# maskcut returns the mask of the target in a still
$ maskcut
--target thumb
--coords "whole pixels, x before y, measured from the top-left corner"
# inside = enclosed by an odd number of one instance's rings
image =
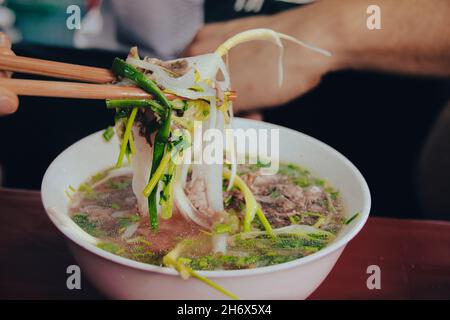
[[[17,110],[19,103],[18,97],[11,91],[7,89],[3,88],[0,87],[0,116],[11,114],[15,112]]]

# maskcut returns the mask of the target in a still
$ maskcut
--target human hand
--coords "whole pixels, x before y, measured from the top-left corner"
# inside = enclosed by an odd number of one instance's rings
[[[17,110],[19,102],[17,95],[5,88],[0,87],[0,116],[1,116],[13,113]],[[0,59],[2,54],[11,55],[15,55],[11,49],[11,43],[8,37],[4,33],[0,32]],[[10,77],[12,73],[4,71],[0,71],[0,77]]]
[[[316,86],[325,73],[337,68],[338,59],[334,57],[327,57],[294,44],[284,41],[284,79],[282,87],[278,87],[278,48],[270,44],[257,41],[244,44],[231,50],[229,58],[231,78],[233,90],[237,91],[239,97],[234,104],[235,112],[249,112],[260,108],[281,105],[301,95]],[[197,55],[213,51],[226,40],[237,33],[254,28],[268,28],[291,35],[311,44],[333,51],[335,39],[324,32],[328,28],[317,18],[317,14],[311,13],[309,7],[305,7],[270,16],[263,16],[238,19],[226,22],[207,24],[200,30],[186,51],[186,55]],[[333,30],[330,24],[328,30]]]

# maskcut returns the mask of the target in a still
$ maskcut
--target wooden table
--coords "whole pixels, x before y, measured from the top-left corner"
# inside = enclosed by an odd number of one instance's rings
[[[450,299],[450,222],[403,220],[372,217],[362,231],[347,247],[330,275],[310,298],[314,299]],[[0,299],[97,299],[104,298],[86,279],[82,279],[82,289],[69,291],[66,287],[66,267],[76,263],[67,248],[62,234],[55,228],[47,217],[40,200],[40,193],[36,191],[0,190]],[[369,290],[366,285],[366,281],[369,276],[366,272],[368,265],[378,265],[381,269],[381,290]]]

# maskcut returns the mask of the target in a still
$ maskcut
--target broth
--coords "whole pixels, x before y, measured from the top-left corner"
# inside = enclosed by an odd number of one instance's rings
[[[132,189],[132,171],[109,169],[99,173],[78,187],[77,191],[73,194],[69,213],[75,223],[86,232],[100,240],[99,247],[112,253],[141,262],[162,266],[164,256],[175,249],[180,262],[195,270],[229,270],[262,267],[290,261],[306,256],[320,250],[333,240],[345,223],[342,201],[338,191],[331,187],[327,182],[312,175],[306,169],[290,164],[281,164],[277,175],[260,175],[258,165],[242,165],[238,167],[238,175],[249,187],[257,200],[274,231],[275,237],[267,234],[259,220],[253,219],[251,232],[242,232],[241,227],[245,209],[244,197],[238,189],[234,188],[227,192],[224,186],[224,206],[227,214],[219,217],[212,230],[206,230],[191,221],[187,220],[174,209],[173,216],[167,220],[160,218],[158,231],[151,231],[147,214],[141,215],[138,211],[136,198]],[[202,210],[202,199],[195,199],[195,187],[189,177],[185,190],[192,203],[198,210]]]

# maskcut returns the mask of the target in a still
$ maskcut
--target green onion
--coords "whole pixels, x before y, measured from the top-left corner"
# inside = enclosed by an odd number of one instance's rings
[[[211,287],[222,293],[232,299],[239,300],[239,298],[235,295],[209,279],[200,275],[192,269],[186,265],[181,262],[181,261],[185,261],[183,257],[180,261],[176,257],[177,253],[175,249],[164,256],[163,261],[164,265],[168,266],[173,268],[179,272],[183,278],[193,277],[201,281]]]
[[[135,153],[134,139],[132,134],[130,134],[128,144],[129,149],[130,153],[134,155]]]
[[[245,211],[246,209],[244,220],[243,228],[244,232],[250,231],[251,223],[256,213],[258,206],[256,200],[251,191],[242,179],[236,174],[234,181],[234,185],[243,193],[245,202]],[[226,179],[230,179],[231,173],[229,169],[224,169],[223,173]]]
[[[258,208],[256,212],[256,215],[264,227],[267,233],[272,237],[276,237],[271,226],[264,213],[262,210],[261,206],[258,205]]]
[[[149,108],[154,112],[160,115],[164,115],[165,111],[165,108],[158,103],[158,102],[154,100],[142,99],[122,99],[120,100],[107,100],[106,103],[108,109],[129,108],[130,106],[142,108]]]
[[[154,190],[156,190],[156,187],[158,183],[161,179],[167,166],[169,163],[171,157],[171,153],[170,152],[166,152],[163,157],[160,163],[158,168],[156,169],[151,177],[149,182],[143,191],[144,196],[149,197]]]
[[[170,219],[172,215],[173,199],[173,187],[175,178],[174,177],[175,170],[176,164],[172,161],[170,161],[167,170],[167,174],[164,175],[165,181],[164,180],[165,185],[161,193],[160,202],[162,206],[161,211],[161,217],[164,219]]]
[[[291,223],[291,225],[296,224],[300,223],[299,222],[299,220],[298,216],[292,215],[294,216],[289,216],[289,219]]]
[[[106,142],[110,141],[114,134],[114,130],[113,127],[109,126],[109,127],[105,129],[102,135],[103,137]]]
[[[127,147],[131,133],[131,130],[136,116],[138,109],[137,107],[134,107],[127,121],[127,123],[122,143],[121,148],[118,159],[116,164],[116,168],[117,168],[121,167],[123,160],[123,158],[126,152]]]
[[[244,196],[246,213],[244,218],[243,231],[246,232],[250,231],[251,223],[256,214],[263,225],[269,235],[274,236],[273,230],[272,229],[262,210],[248,186],[245,183],[237,174],[234,180],[234,186],[238,188],[242,192]],[[231,171],[227,169],[224,169],[223,174],[226,179],[230,179]]]
[[[224,205],[225,207],[229,207],[232,204],[233,196],[232,194],[228,195],[224,200]]]

